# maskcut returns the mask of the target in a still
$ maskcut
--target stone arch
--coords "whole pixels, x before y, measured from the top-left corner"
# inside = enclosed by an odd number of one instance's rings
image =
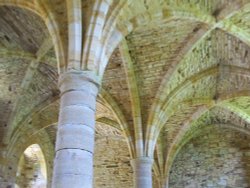
[[[151,121],[149,125],[151,125],[148,134],[149,134],[148,138],[151,138],[154,142],[148,142],[149,152],[153,152],[156,140],[162,128],[169,117],[176,113],[177,110],[183,107],[187,107],[191,105],[195,105],[197,104],[206,106],[206,110],[215,106],[219,105],[228,100],[239,97],[245,97],[249,96],[249,91],[248,86],[250,81],[248,75],[247,70],[241,67],[234,66],[228,65],[221,65],[219,66],[215,65],[189,77],[182,83],[175,88],[167,97],[165,101],[161,101],[162,106],[160,110],[157,110],[158,113],[155,114],[155,121]],[[205,95],[203,96],[199,94],[200,97],[196,98],[195,96],[191,101],[185,96],[191,96],[193,91],[189,89],[196,84],[201,86],[203,88],[197,87],[203,92],[207,90],[213,90],[209,86],[209,82],[207,82],[210,78],[214,79],[217,77],[222,77],[226,74],[228,76],[217,82],[213,82],[217,85],[215,91],[214,95]],[[153,127],[157,124],[157,128]],[[224,89],[219,88],[223,86]],[[241,78],[240,80],[237,78]],[[175,103],[173,107],[172,105]]]
[[[33,144],[28,147],[25,150],[20,158],[17,170],[16,186],[17,188],[22,187],[46,188],[47,186],[47,170],[45,158],[43,152],[41,148],[38,144]]]
[[[103,89],[102,88],[100,96],[109,106],[111,110],[112,108],[112,112],[116,115],[118,123],[119,123],[123,133],[124,134],[126,139],[127,139],[129,150],[131,154],[131,156],[134,156],[135,154],[135,149],[133,143],[133,135],[132,137],[130,130],[129,132],[129,127],[123,112],[121,110],[116,102],[108,92]]]
[[[249,131],[247,132],[238,130],[234,130],[232,126],[226,124],[218,125],[216,126],[212,125],[208,125],[201,129],[192,137],[186,142],[185,147],[182,147],[174,159],[172,168],[176,167],[176,164],[180,161],[183,156],[183,152],[191,152],[197,157],[190,157],[188,160],[186,157],[185,163],[182,167],[185,172],[180,172],[180,169],[175,169],[179,175],[175,174],[174,176],[170,171],[170,182],[169,186],[180,186],[178,179],[177,181],[178,183],[174,185],[174,177],[180,177],[181,174],[185,187],[200,187],[207,186],[207,184],[214,184],[213,186],[217,187],[222,186],[242,187],[249,185],[249,169],[246,164],[249,159],[248,153],[250,149],[247,143],[250,139],[249,135]],[[211,181],[207,181],[199,182],[202,178],[199,171],[200,169],[204,171],[201,174],[207,179],[212,179]],[[191,178],[191,185],[184,181]],[[240,176],[242,177],[232,174],[236,172],[242,175]],[[236,180],[232,182],[230,181],[232,177]],[[189,165],[189,168],[186,168],[185,164]],[[216,142],[218,145],[211,146]],[[203,153],[200,156],[197,152]],[[208,151],[211,155],[206,155]],[[230,166],[228,169],[228,164]]]
[[[166,5],[161,2],[149,2],[155,5],[147,5],[147,6],[151,6],[155,8],[160,11],[159,15],[155,16],[153,11],[147,9],[147,8],[142,1],[130,2],[125,2],[121,1],[118,3],[114,1],[113,4],[116,3],[112,10],[109,10],[108,14],[110,15],[105,23],[103,31],[103,49],[104,49],[99,57],[98,61],[101,62],[99,66],[99,73],[102,78],[105,71],[109,58],[115,49],[124,38],[133,31],[146,25],[149,27],[155,26],[172,19],[176,19],[191,20],[195,22],[200,22],[205,23],[210,22],[214,22],[214,17],[210,15],[200,16],[195,15],[195,13],[191,12],[186,12],[184,13],[176,8],[164,10],[166,9]]]
[[[198,41],[209,33],[216,25],[227,32],[240,38],[241,40],[245,41],[247,40],[243,38],[225,24],[219,24],[223,23],[224,19],[226,20],[234,16],[239,12],[245,12],[249,10],[249,3],[245,3],[229,5],[224,7],[220,10],[214,16],[212,12],[208,13],[197,8],[197,6],[190,6],[188,3],[182,2],[183,3],[171,1],[167,2],[160,1],[156,2],[152,1],[147,1],[125,2],[121,1],[108,12],[109,16],[105,24],[104,29],[104,33],[103,37],[105,50],[101,53],[99,61],[101,60],[105,63],[100,63],[99,72],[102,78],[103,75],[110,56],[114,50],[122,40],[125,37],[134,30],[146,25],[150,27],[151,26],[174,18],[179,19],[185,19],[203,23],[205,25],[197,32],[197,36],[193,38],[190,42],[195,46]],[[186,53],[184,49],[180,54],[182,57],[182,53]],[[161,10],[155,14],[154,10]]]
[[[190,141],[196,133],[202,133],[203,128],[207,125],[214,125],[214,128],[218,126],[224,128],[228,128],[240,132],[249,136],[250,134],[249,123],[245,117],[241,117],[238,113],[235,112],[230,109],[225,108],[222,106],[218,105],[208,110],[209,109],[204,109],[201,111],[196,112],[190,120],[186,122],[186,123],[182,129],[175,138],[172,144],[168,149],[168,153],[165,158],[164,171],[165,181],[167,185],[168,183],[169,173],[175,158],[186,143]]]
[[[39,146],[42,152],[46,166],[46,171],[47,187],[50,187],[52,175],[52,168],[54,151],[54,147],[49,138],[47,133],[43,129],[35,134],[32,134],[32,130],[30,133],[21,131],[18,135],[14,135],[16,136],[10,140],[10,143],[6,149],[6,151],[4,155],[3,154],[3,159],[5,159],[5,163],[1,165],[0,171],[1,169],[3,173],[3,178],[5,178],[3,182],[1,182],[1,186],[8,185],[13,185],[16,181],[16,175],[18,170],[19,162],[25,150],[30,146],[34,144],[40,145]]]
[[[46,1],[38,1],[38,2],[34,0],[29,1],[21,0],[9,0],[11,1],[0,0],[0,6],[11,6],[24,9],[33,13],[34,13],[40,17],[44,22],[49,32],[53,42],[58,63],[58,72],[61,72],[66,64],[66,60],[64,51],[64,45],[60,36],[58,27],[57,22],[52,12],[49,7],[45,2]]]

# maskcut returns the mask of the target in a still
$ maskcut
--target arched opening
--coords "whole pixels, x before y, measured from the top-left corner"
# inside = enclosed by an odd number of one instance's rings
[[[37,144],[33,144],[28,147],[23,153],[19,161],[16,177],[16,181],[15,188],[46,188],[47,186],[47,171],[45,159],[42,151],[39,145]]]
[[[52,42],[53,38],[42,17],[23,7],[14,6],[1,6],[1,0],[0,3],[0,23],[2,27],[0,29],[0,78],[0,89],[5,91],[0,93],[0,103],[4,110],[0,111],[1,118],[0,122],[1,122],[0,130],[2,134],[0,136],[0,142],[3,140],[7,142],[11,139],[13,133],[16,127],[22,124],[19,120],[23,121],[24,117],[19,116],[27,116],[30,112],[29,111],[39,105],[41,102],[47,99],[40,96],[49,97],[43,95],[43,94],[47,88],[51,91],[51,86],[55,83],[57,83],[57,65],[54,47]],[[53,81],[47,79],[48,72],[52,73]],[[29,103],[24,101],[28,99]],[[50,87],[46,86],[51,85]]]
[[[56,85],[58,76],[57,71],[56,47],[53,42],[58,37],[56,34],[52,35],[53,31],[52,16],[46,17],[48,10],[44,7],[40,7],[40,4],[34,4],[34,8],[32,2],[27,2],[23,5],[16,1],[0,1],[0,22],[1,26],[0,31],[0,90],[4,90],[0,94],[0,101],[1,107],[0,114],[1,118],[0,135],[0,145],[7,142],[9,146],[0,151],[0,155],[9,160],[8,165],[2,165],[3,169],[1,175],[4,179],[0,183],[0,187],[13,186],[16,181],[16,187],[24,188],[29,187],[43,188],[48,187],[51,181],[53,154],[53,149],[48,141],[47,134],[41,132],[44,122],[35,127],[36,121],[31,120],[37,112],[50,102],[56,98],[58,93]],[[41,147],[35,145],[25,148],[32,143],[39,143]],[[44,156],[40,150],[42,148],[46,152]],[[44,13],[37,10],[44,9]],[[45,166],[44,157],[47,163]],[[51,75],[50,79],[47,74]]]

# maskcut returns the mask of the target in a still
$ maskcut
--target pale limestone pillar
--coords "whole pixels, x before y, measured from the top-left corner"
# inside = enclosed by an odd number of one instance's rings
[[[71,71],[60,76],[59,83],[59,87],[61,92],[60,107],[56,147],[56,154],[54,162],[54,167],[52,187],[55,188],[92,188],[93,176],[93,156],[94,146],[95,124],[95,119],[96,99],[98,92],[98,87],[99,87],[97,79],[93,73],[85,71]]]
[[[168,188],[168,183],[167,182],[163,180],[162,187],[163,188]]]
[[[139,158],[138,158],[131,160],[131,164],[133,169],[134,183],[134,187],[137,188],[152,188],[152,171],[153,159],[151,158],[145,157],[141,157]]]

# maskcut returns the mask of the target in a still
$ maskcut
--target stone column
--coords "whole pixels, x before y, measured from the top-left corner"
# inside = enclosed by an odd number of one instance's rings
[[[164,188],[168,188],[168,182],[167,184],[166,180],[162,180],[162,182],[161,187]]]
[[[93,180],[93,156],[94,146],[95,124],[95,119],[96,99],[98,92],[98,87],[99,87],[97,79],[93,73],[88,71],[70,71],[60,76],[59,81],[59,86],[61,93],[59,118],[56,145],[56,154],[54,162],[54,166],[52,186],[54,188],[92,188]]]
[[[138,158],[131,160],[131,164],[133,169],[134,183],[134,187],[137,188],[152,188],[152,171],[153,159],[146,157],[142,157]]]

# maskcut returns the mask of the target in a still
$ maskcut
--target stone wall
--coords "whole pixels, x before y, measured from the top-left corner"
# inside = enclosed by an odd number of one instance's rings
[[[94,163],[94,188],[119,188],[117,187],[125,188],[129,188],[133,187],[133,183],[132,168],[130,164],[130,158],[127,144],[125,138],[121,135],[116,134],[110,135],[104,135],[102,132],[102,135],[96,134],[95,154]]]
[[[250,160],[250,137],[244,134],[231,129],[219,127],[220,126],[208,126],[199,132],[201,133],[195,135],[182,149],[175,159],[170,172],[169,185],[170,188],[189,188],[212,187],[220,188],[224,187],[231,188],[245,188],[250,186],[250,168],[249,164]]]

